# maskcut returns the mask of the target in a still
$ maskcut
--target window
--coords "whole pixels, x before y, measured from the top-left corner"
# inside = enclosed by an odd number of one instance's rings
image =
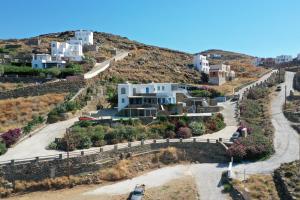
[[[160,91],[160,86],[158,86],[158,91]]]
[[[126,89],[125,88],[121,88],[121,94],[126,94]]]
[[[162,86],[162,91],[164,91],[165,87],[166,86]]]
[[[121,101],[123,102],[121,103],[125,103],[125,99],[123,97]]]

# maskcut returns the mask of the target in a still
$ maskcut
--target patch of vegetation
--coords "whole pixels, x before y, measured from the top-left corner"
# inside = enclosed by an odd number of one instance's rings
[[[82,105],[76,101],[67,101],[57,106],[52,110],[48,113],[47,123],[54,123],[63,119],[62,113],[63,114],[69,112],[73,112],[82,108],[83,105]]]
[[[249,91],[245,99],[241,102],[240,109],[240,113],[242,121],[243,121],[240,129],[246,127],[249,135],[245,138],[241,138],[235,141],[233,145],[228,149],[228,154],[236,160],[244,160],[242,159],[251,160],[256,160],[265,158],[269,156],[274,152],[273,141],[273,128],[272,124],[268,115],[268,104],[269,98],[268,98],[270,91],[264,88],[254,88]]]
[[[211,119],[206,122],[198,121],[190,121],[188,117],[184,116],[176,119],[169,119],[164,116],[159,116],[157,121],[147,126],[143,125],[139,120],[122,120],[113,126],[104,125],[100,125],[96,122],[90,121],[84,121],[76,122],[71,129],[69,135],[65,135],[62,139],[56,141],[47,146],[52,149],[67,150],[67,139],[69,142],[69,150],[90,148],[91,147],[99,147],[108,144],[115,144],[128,141],[135,141],[145,139],[177,138],[188,138],[192,136],[197,136],[201,134],[208,133],[218,130],[225,127],[224,120],[221,114],[216,114]],[[214,124],[214,130],[210,130],[205,124]]]
[[[29,122],[28,123],[24,128],[23,126],[23,132],[26,134],[30,133],[34,127],[35,127],[40,124],[44,123],[45,121],[44,117],[40,116],[33,116],[33,119]]]
[[[6,132],[4,132],[1,136],[1,144],[2,142],[5,146],[4,148],[2,144],[2,150],[0,151],[6,152],[5,148],[7,148],[11,146],[12,145],[17,142],[21,135],[21,129],[17,128],[15,129],[11,129]]]
[[[297,160],[289,163],[280,164],[282,165],[279,168],[274,171],[274,179],[276,183],[276,186],[282,199],[300,199],[300,160]]]
[[[243,194],[243,196],[247,197],[250,199],[255,199],[262,200],[267,199],[278,200],[280,199],[277,193],[277,192],[273,179],[271,175],[252,175],[244,182],[237,180],[233,180],[232,183],[233,187]]]
[[[206,87],[202,87],[204,88],[201,88],[190,91],[190,94],[194,97],[206,97],[213,98],[217,97],[224,96],[224,94],[212,88]]]
[[[4,75],[8,75],[13,74],[13,75],[18,74],[16,75],[37,76],[45,76],[45,74],[48,74],[54,77],[63,78],[67,77],[65,76],[69,76],[76,75],[84,73],[83,72],[82,66],[77,64],[70,64],[65,67],[67,68],[53,68],[41,69],[37,69],[27,66],[19,66],[7,65],[3,65],[4,69]]]

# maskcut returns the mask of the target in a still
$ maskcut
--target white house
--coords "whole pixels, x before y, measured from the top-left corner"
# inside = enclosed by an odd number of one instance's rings
[[[201,72],[203,72],[207,74],[209,74],[209,69],[210,69],[209,65],[209,61],[205,58],[207,57],[200,54],[195,54],[194,57],[193,61],[194,67],[196,67],[197,70]]]
[[[92,31],[82,30],[78,30],[80,31],[75,31],[75,39],[77,40],[81,40],[83,45],[93,45],[93,33]]]
[[[278,64],[289,62],[291,62],[293,59],[294,58],[290,55],[279,55],[281,56],[277,56],[275,59],[275,63]]]
[[[296,59],[299,61],[300,61],[300,53],[298,54]]]
[[[136,84],[126,83],[124,84],[118,84],[118,112],[128,106],[137,106],[141,108],[146,105],[150,109],[151,105],[156,105],[176,104],[176,94],[179,93],[187,94],[187,90],[180,88],[178,84],[170,83],[158,83],[140,84]]]
[[[33,54],[32,61],[32,68],[43,69],[43,68],[56,67],[64,67],[66,63],[65,61],[59,60],[52,60],[52,59],[51,55],[47,54]]]
[[[60,42],[52,41],[51,44],[51,55],[57,59],[55,60],[61,60],[64,58],[66,58],[70,60],[71,61],[82,61],[82,59],[84,56],[82,49],[82,41],[80,40],[76,40],[72,39],[66,42]]]

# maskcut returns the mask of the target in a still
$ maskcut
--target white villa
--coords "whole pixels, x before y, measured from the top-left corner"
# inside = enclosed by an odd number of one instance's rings
[[[225,82],[229,80],[233,80],[235,77],[235,72],[231,70],[231,69],[230,65],[221,64],[219,65],[212,65],[210,66],[209,77],[209,83],[213,84],[214,85],[221,85],[225,83]]]
[[[291,62],[293,59],[294,58],[290,55],[279,55],[281,56],[277,56],[275,59],[275,63],[278,64],[289,62]]]
[[[197,70],[201,72],[203,72],[207,74],[209,74],[209,69],[210,69],[209,65],[209,61],[205,58],[207,57],[200,54],[195,54],[194,57],[193,61],[194,67],[196,67]]]
[[[82,30],[78,30],[80,31],[75,31],[75,39],[77,40],[81,40],[83,45],[93,45],[93,33],[92,31]]]
[[[124,84],[118,84],[118,111],[119,111],[130,105],[155,105],[163,104],[161,105],[172,104],[176,104],[176,93],[188,93],[185,89],[180,88],[178,84],[168,83],[158,83],[140,84],[136,84],[126,83]]]
[[[51,55],[47,54],[34,54],[32,58],[32,68],[43,69],[43,68],[56,67],[64,67],[66,63],[65,61],[59,60],[52,60],[52,59]]]
[[[82,49],[82,41],[80,40],[74,40],[72,39],[66,42],[60,42],[52,41],[51,44],[51,55],[57,60],[61,60],[64,58],[66,58],[70,60],[71,61],[82,61],[82,59],[84,56]]]

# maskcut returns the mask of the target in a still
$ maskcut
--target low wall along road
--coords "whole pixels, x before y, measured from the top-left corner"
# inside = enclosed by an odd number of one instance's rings
[[[66,153],[45,157],[40,157],[2,162],[0,166],[0,175],[5,179],[10,181],[17,180],[41,180],[47,178],[52,178],[61,176],[65,176],[68,174],[68,159],[70,165],[70,174],[74,175],[87,172],[91,172],[114,165],[121,157],[125,157],[129,155],[133,155],[147,153],[152,153],[162,148],[173,147],[183,149],[186,153],[188,160],[197,161],[201,163],[211,163],[228,162],[229,159],[226,154],[226,148],[225,144],[218,140],[175,139],[165,140],[142,141],[138,143],[131,143],[120,145],[114,145],[109,149],[98,148],[91,151],[79,151],[70,153],[70,158],[66,159]]]

